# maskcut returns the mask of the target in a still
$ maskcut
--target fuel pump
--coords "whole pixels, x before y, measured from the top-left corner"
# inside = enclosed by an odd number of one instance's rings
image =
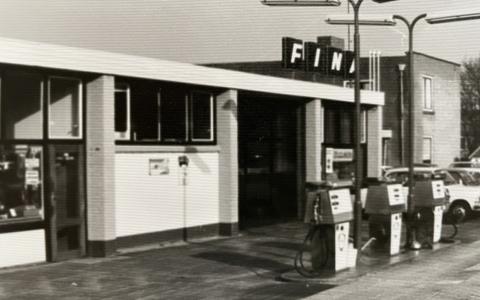
[[[401,184],[392,184],[382,183],[378,185],[371,185],[368,189],[365,207],[365,211],[369,216],[369,230],[370,236],[375,238],[375,249],[382,251],[386,251],[391,255],[395,255],[400,253],[400,247],[402,223],[402,213],[406,211],[405,201]]]
[[[445,206],[445,189],[442,180],[429,180],[431,179],[422,181],[417,180],[415,184],[414,196],[415,198],[415,211],[416,219],[414,224],[417,232],[417,238],[422,245],[423,246],[431,247],[441,239],[443,211]]]
[[[305,216],[304,221],[310,224],[310,229],[305,239],[304,245],[295,258],[295,266],[298,272],[304,276],[310,277],[321,272],[335,272],[346,269],[350,266],[349,248],[349,237],[350,221],[353,220],[353,211],[349,188],[341,188],[337,189],[322,183],[308,183],[307,196]],[[307,271],[303,261],[304,252],[310,250],[311,271]]]

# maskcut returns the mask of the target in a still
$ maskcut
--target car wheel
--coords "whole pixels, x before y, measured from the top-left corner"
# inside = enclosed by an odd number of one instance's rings
[[[471,213],[471,209],[469,205],[465,203],[461,202],[457,202],[459,203],[453,203],[450,207],[448,212],[448,216],[453,223],[461,223],[463,222],[470,217]]]

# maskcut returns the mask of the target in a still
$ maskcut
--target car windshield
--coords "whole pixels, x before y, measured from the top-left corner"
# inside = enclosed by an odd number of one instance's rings
[[[455,181],[456,183],[460,183],[461,182],[465,185],[478,185],[478,184],[474,177],[471,176],[468,172],[464,171],[448,171],[448,172]]]
[[[392,172],[386,175],[385,177],[388,181],[400,183],[404,184],[404,185],[408,183],[408,179],[409,175],[408,171],[401,171],[397,172]],[[428,179],[432,177],[432,172],[428,171],[421,171],[415,170],[414,173],[414,181],[417,180],[423,180]]]

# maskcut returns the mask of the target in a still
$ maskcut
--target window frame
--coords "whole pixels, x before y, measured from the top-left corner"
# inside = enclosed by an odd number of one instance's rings
[[[126,131],[122,132],[116,131],[115,129],[115,140],[120,140],[120,141],[124,140],[127,141],[131,139],[131,103],[130,84],[120,81],[119,82],[115,82],[114,91],[114,97],[116,92],[120,92],[125,91],[126,93],[126,126],[127,127]],[[117,85],[124,85],[124,89],[119,88]],[[122,135],[121,137],[122,133],[126,134],[123,138]],[[114,100],[114,105],[116,104],[115,99]],[[116,118],[116,116],[113,117]]]
[[[422,75],[422,107],[424,112],[432,112],[434,111],[434,107],[433,102],[434,102],[433,97],[433,92],[434,78],[431,76],[426,75]],[[428,80],[430,83],[430,87],[427,92],[426,83]],[[427,102],[427,98],[428,92],[430,97],[428,104]]]
[[[430,147],[429,156],[430,160],[428,163],[432,164],[433,162],[433,137],[431,136],[423,136],[422,139],[422,162],[424,162],[424,164],[426,160],[424,159],[425,151],[425,141],[428,140],[430,141]]]
[[[47,108],[48,124],[46,124],[47,128],[48,135],[47,139],[53,139],[58,140],[62,139],[67,140],[83,140],[83,118],[84,114],[83,107],[83,80],[77,77],[70,76],[52,75],[47,76],[47,99],[46,104]],[[52,78],[67,79],[78,82],[77,89],[78,87],[78,117],[79,121],[78,128],[79,136],[56,136],[52,135],[51,131],[51,127],[50,125],[52,120],[51,115],[51,110],[50,106],[51,102],[51,82]]]

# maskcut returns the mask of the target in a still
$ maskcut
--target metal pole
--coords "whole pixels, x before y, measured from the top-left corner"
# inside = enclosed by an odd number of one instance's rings
[[[362,161],[361,156],[361,146],[360,142],[361,136],[361,114],[360,83],[360,45],[359,22],[359,9],[363,0],[358,0],[356,3],[352,0],[349,1],[354,11],[354,49],[355,57],[354,55],[355,74],[354,91],[355,111],[354,115],[355,125],[354,135],[355,147],[354,154],[355,152],[355,184],[354,223],[354,244],[355,248],[360,249],[362,241],[361,238],[362,214],[361,191],[361,165]]]
[[[415,209],[414,188],[414,159],[415,161],[414,152],[415,149],[414,144],[415,139],[414,132],[415,123],[414,112],[414,89],[415,85],[414,70],[413,45],[413,30],[415,25],[418,21],[426,16],[426,14],[422,14],[418,16],[410,23],[403,17],[399,15],[395,15],[394,18],[402,21],[407,25],[409,32],[409,45],[408,56],[409,78],[409,115],[408,119],[409,125],[409,150],[408,155],[409,171],[407,209],[407,221],[409,225],[407,227],[407,246],[413,250],[418,250],[421,246],[416,240],[416,233],[412,226],[413,225]]]
[[[400,118],[400,125],[399,140],[400,138],[399,144],[400,152],[401,156],[400,157],[402,167],[405,163],[405,159],[404,138],[405,127],[404,122],[405,113],[404,108],[404,79],[403,74],[405,66],[404,64],[400,64],[399,66],[400,78],[400,102],[399,106]]]

